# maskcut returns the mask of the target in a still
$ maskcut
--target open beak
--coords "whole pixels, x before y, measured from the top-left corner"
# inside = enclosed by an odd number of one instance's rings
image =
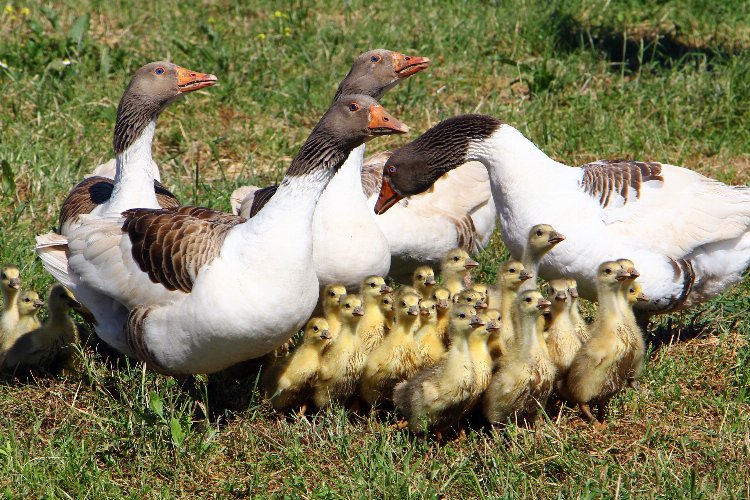
[[[430,58],[415,56],[410,56],[394,52],[392,55],[393,63],[393,68],[398,78],[406,78],[428,67],[430,62]]]
[[[329,330],[325,329],[320,332],[320,338],[326,340],[328,340],[332,338],[331,334],[330,334]]]
[[[519,273],[519,278],[522,282],[533,278],[533,274],[524,270]]]
[[[20,287],[20,278],[14,278],[9,280],[9,287],[13,289],[18,290]]]
[[[383,295],[387,294],[392,292],[393,290],[391,287],[385,284],[380,286],[380,294]]]
[[[408,133],[409,127],[390,115],[382,106],[376,104],[369,107],[370,117],[370,121],[368,127],[370,132],[374,135],[389,135],[403,133]]]
[[[488,304],[482,300],[476,301],[475,308],[480,309],[486,309],[488,308]]]
[[[380,215],[384,213],[390,208],[401,200],[404,197],[395,191],[390,182],[388,177],[383,175],[381,189],[376,203],[374,207],[374,210],[376,214]]]
[[[35,308],[39,308],[43,306],[44,304],[42,300],[38,299],[36,299],[35,301],[34,299],[33,305]]]
[[[480,327],[485,325],[485,323],[481,318],[477,316],[473,316],[470,321],[470,325],[475,328]]]
[[[218,80],[216,76],[211,74],[200,73],[181,67],[177,67],[177,83],[180,93],[187,93],[207,87],[215,85]]]
[[[478,262],[469,257],[469,258],[466,259],[464,266],[465,269],[470,269],[479,266]]]
[[[559,243],[564,240],[565,240],[565,236],[562,234],[556,231],[552,231],[549,236],[548,241],[550,244],[555,245]]]

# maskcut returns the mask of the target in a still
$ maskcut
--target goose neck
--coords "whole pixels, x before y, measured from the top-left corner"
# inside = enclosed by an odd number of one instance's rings
[[[143,129],[140,136],[121,151],[116,152],[115,157],[116,167],[113,192],[109,202],[109,211],[113,213],[119,213],[130,208],[139,207],[158,207],[153,185],[156,174],[151,152],[156,123],[154,118]]]

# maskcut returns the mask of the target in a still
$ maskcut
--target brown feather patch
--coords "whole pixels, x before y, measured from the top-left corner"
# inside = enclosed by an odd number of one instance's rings
[[[613,194],[622,196],[627,204],[629,192],[631,188],[635,190],[636,198],[640,197],[641,190],[643,183],[654,180],[663,182],[662,169],[662,164],[655,162],[642,162],[630,160],[601,160],[581,166],[584,172],[580,184],[587,193],[594,197],[598,197],[601,207],[607,207],[611,200]]]

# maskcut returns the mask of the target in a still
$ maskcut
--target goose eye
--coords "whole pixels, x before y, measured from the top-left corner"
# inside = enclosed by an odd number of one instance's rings
[[[395,175],[397,170],[397,167],[394,165],[390,165],[388,168],[388,173],[391,175]]]
[[[527,298],[524,300],[528,303],[529,303],[533,300],[531,298]]]
[[[377,285],[374,283],[370,283],[370,287],[373,288]]]
[[[374,55],[370,58],[371,62],[376,63],[380,61],[381,59],[381,57],[377,55]]]
[[[30,298],[26,298],[25,297],[24,302],[30,302],[31,300]]]
[[[405,307],[406,305],[406,303],[402,301],[401,304],[402,307]]]
[[[423,276],[421,275],[417,275],[417,279],[421,280],[422,278],[423,280]]]
[[[508,272],[512,273],[516,273],[516,272],[515,268],[512,268],[508,270],[510,271]]]
[[[359,110],[360,109],[359,105],[353,102],[348,106],[348,107],[350,111],[355,112]]]
[[[612,272],[612,270],[608,268],[606,270],[605,268],[605,273],[607,274],[611,274]]]
[[[319,329],[316,325],[315,327],[314,325],[313,330],[317,332]]]
[[[542,236],[543,233],[542,230],[537,230],[536,233],[537,236]]]
[[[352,307],[351,306],[350,304],[346,304],[345,307],[346,308],[348,309]]]
[[[165,71],[166,70],[162,67],[157,67],[154,71],[155,74],[158,75],[163,75]]]
[[[457,256],[456,255],[453,259],[454,262],[458,262],[459,261],[459,257]]]
[[[336,296],[335,292],[332,291],[328,294],[332,297],[335,297]]]

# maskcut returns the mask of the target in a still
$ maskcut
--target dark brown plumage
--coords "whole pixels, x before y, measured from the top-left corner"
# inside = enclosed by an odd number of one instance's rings
[[[644,162],[629,160],[600,160],[579,167],[583,169],[581,184],[585,191],[594,197],[598,196],[600,204],[604,207],[608,206],[612,194],[621,195],[627,204],[630,189],[635,190],[636,198],[640,197],[640,191],[642,183],[653,180],[663,181],[661,164],[656,162]]]

